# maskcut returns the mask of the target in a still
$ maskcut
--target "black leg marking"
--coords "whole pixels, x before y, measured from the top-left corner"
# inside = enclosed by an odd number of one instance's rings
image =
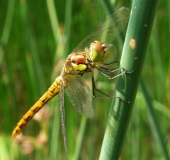
[[[108,98],[118,98],[119,99],[126,104],[129,104],[130,102],[129,100],[128,102],[123,100],[122,98],[113,96],[110,96],[101,91],[97,89],[95,85],[94,77],[92,74],[92,89],[93,97],[98,98],[105,98],[103,97]],[[96,97],[95,90],[104,95],[105,96],[97,96]]]

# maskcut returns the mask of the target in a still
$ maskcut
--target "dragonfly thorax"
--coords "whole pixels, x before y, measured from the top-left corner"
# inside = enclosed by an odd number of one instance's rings
[[[75,72],[76,71],[85,71],[87,68],[86,61],[87,63],[85,56],[82,54],[83,55],[79,54],[73,54],[70,59],[71,60],[71,64]]]
[[[82,76],[86,70],[88,70],[89,67],[88,66],[87,56],[85,52],[77,52],[73,53],[68,56],[64,66],[63,71],[61,75],[66,78],[67,77],[69,77],[69,79],[73,79],[71,78],[75,79],[77,75],[78,76]]]
[[[108,47],[106,46],[107,45],[101,42],[96,40],[97,41],[92,42],[90,46],[90,59],[94,62],[103,62],[106,58],[108,54]]]

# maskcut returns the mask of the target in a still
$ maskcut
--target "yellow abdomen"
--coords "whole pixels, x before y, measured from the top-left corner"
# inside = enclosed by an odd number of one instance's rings
[[[61,82],[61,77],[57,77],[59,78],[56,78],[52,85],[50,87],[40,99],[31,107],[17,124],[17,125],[14,129],[12,133],[12,137],[16,137],[21,131],[24,127],[33,117],[45,104],[46,103],[56,95],[60,92]]]

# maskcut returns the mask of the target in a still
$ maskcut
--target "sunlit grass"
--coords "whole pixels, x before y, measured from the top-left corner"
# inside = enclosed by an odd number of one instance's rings
[[[10,1],[1,1],[0,9],[1,13],[0,24],[0,82],[0,94],[1,98],[0,105],[0,156],[4,155],[5,159],[41,159],[43,160],[64,159],[65,154],[62,135],[60,127],[59,104],[57,96],[48,103],[43,111],[38,115],[39,117],[29,123],[23,132],[24,136],[19,139],[20,145],[16,145],[11,137],[11,133],[17,122],[23,115],[39,98],[47,89],[55,78],[61,72],[62,63],[66,57],[76,46],[79,42],[99,25],[104,19],[109,10],[101,1],[92,2],[88,1],[74,1],[70,5],[66,0],[66,4],[62,1],[47,1]],[[169,9],[168,1],[160,2],[158,5],[157,14],[152,32],[142,75],[144,82],[149,90],[154,101],[155,111],[163,136],[166,141],[168,151],[170,147],[169,142],[169,115],[168,117],[170,99],[169,92],[170,85],[169,80],[169,34],[170,36],[169,24],[170,24],[168,15]],[[95,117],[87,121],[75,111],[66,97],[65,99],[69,156],[73,159],[78,156],[82,159],[98,159],[106,126],[108,114],[110,108],[111,100],[107,99],[94,99]],[[122,159],[160,159],[162,156],[159,146],[156,144],[149,119],[143,94],[140,89],[134,107],[131,122],[127,134],[122,154]],[[121,2],[117,6],[128,5],[130,6],[130,2]],[[84,128],[80,128],[80,124],[84,124]]]

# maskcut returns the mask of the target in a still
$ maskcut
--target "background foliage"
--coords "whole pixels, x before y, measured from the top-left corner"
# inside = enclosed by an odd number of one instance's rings
[[[92,2],[89,0],[78,1],[78,0],[64,2],[60,0],[53,2],[52,0],[42,1],[8,0],[10,1],[1,0],[0,5],[0,94],[1,98],[0,105],[0,159],[44,159],[62,159],[65,155],[60,127],[60,123],[58,107],[58,96],[45,106],[45,107],[27,127],[23,131],[24,135],[14,141],[11,137],[11,133],[17,122],[22,116],[39,98],[47,89],[55,78],[60,72],[64,60],[77,44],[99,25],[105,18],[108,13],[107,3],[101,0]],[[163,159],[163,155],[158,144],[155,140],[157,138],[152,121],[152,117],[148,109],[148,104],[144,102],[147,97],[154,105],[154,110],[157,119],[156,123],[160,125],[161,132],[168,151],[170,147],[169,139],[170,99],[169,91],[170,87],[169,75],[170,69],[169,62],[170,50],[169,46],[170,26],[169,16],[170,8],[170,1],[161,1],[159,2],[145,62],[142,77],[145,86],[149,91],[149,95],[143,92],[140,88],[135,103],[131,120],[122,154],[122,159]],[[76,159],[76,155],[80,155],[80,159],[98,159],[108,115],[111,100],[105,99],[94,99],[95,115],[93,119],[87,120],[83,118],[73,109],[66,98],[66,108],[67,130],[69,155],[71,159]],[[111,3],[110,7],[115,9],[124,6],[131,7],[131,1],[121,1]],[[78,146],[81,144],[81,136],[83,137],[82,148]],[[84,128],[80,129],[80,124],[84,124]]]

